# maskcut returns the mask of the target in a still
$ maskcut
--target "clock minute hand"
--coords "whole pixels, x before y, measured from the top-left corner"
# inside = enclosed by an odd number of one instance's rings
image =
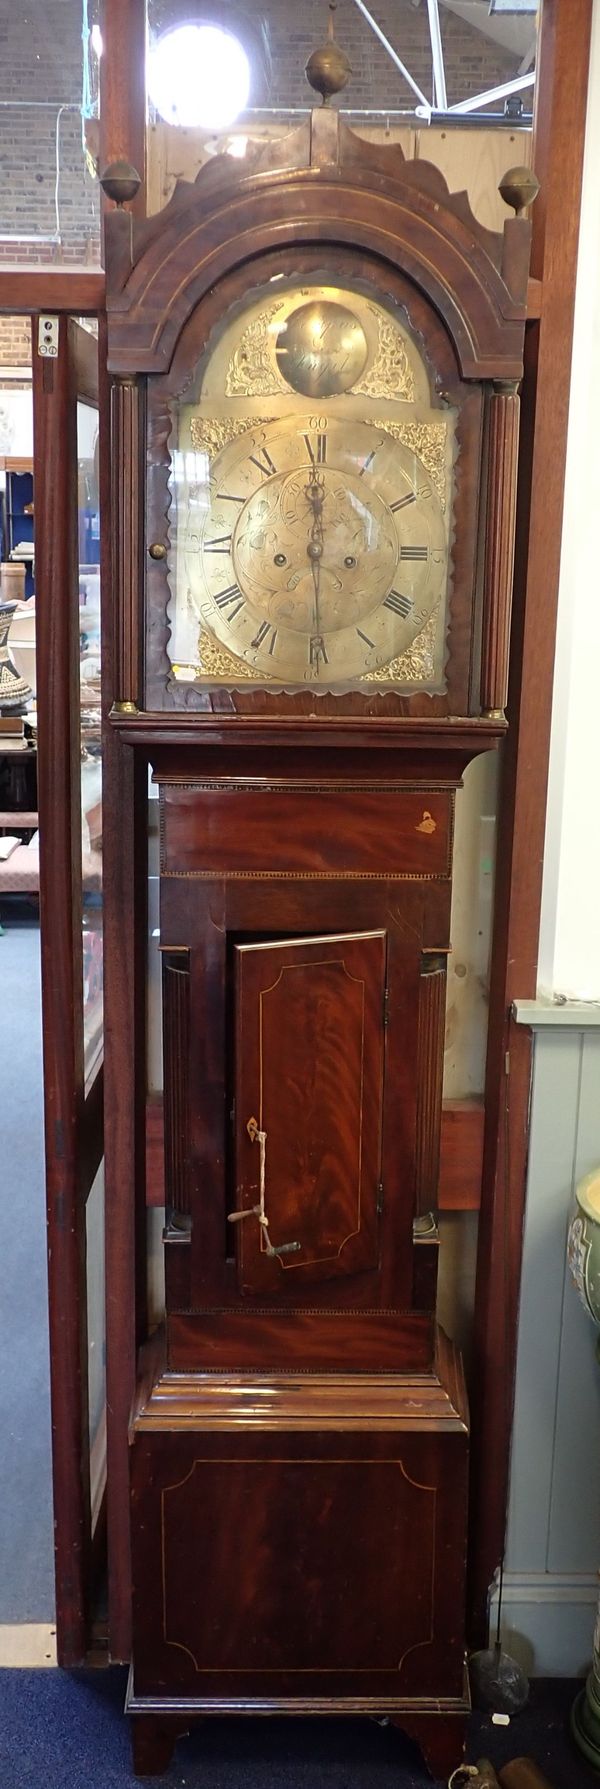
[[[315,551],[315,547],[319,544],[311,541],[308,546],[308,550],[311,566],[313,580],[314,594],[314,624],[316,632],[320,633],[320,612],[319,608],[320,588],[321,562],[320,556]]]
[[[311,469],[309,482],[306,488],[306,493],[312,512],[312,521],[310,534],[307,546],[307,552],[312,570],[315,604],[314,624],[317,633],[320,633],[320,613],[319,609],[321,566],[323,551],[323,514],[324,492],[323,484],[315,465]]]

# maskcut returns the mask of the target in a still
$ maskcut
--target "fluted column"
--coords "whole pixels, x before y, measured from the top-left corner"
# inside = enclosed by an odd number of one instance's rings
[[[496,383],[489,400],[487,426],[487,488],[482,647],[480,696],[482,712],[487,716],[495,718],[503,715],[507,697],[513,574],[520,403],[516,383]]]
[[[112,387],[111,421],[113,540],[113,574],[115,633],[115,709],[121,713],[135,713],[138,707],[141,653],[140,635],[142,618],[140,596],[142,533],[140,476],[141,398],[139,386],[133,378],[117,378]]]

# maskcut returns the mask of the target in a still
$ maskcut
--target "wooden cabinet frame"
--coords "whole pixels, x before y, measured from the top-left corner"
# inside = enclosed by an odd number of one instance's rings
[[[523,393],[508,735],[504,747],[487,1072],[484,1164],[475,1322],[476,1381],[470,1541],[472,1637],[484,1631],[489,1583],[502,1555],[506,1509],[525,1181],[531,1052],[531,1035],[510,1023],[511,1000],[535,993],[570,372],[592,0],[542,0],[533,163],[542,185],[534,216],[534,245]],[[143,1036],[142,1014],[136,1008],[129,967],[144,927],[144,851],[123,852],[122,840],[134,819],[139,843],[145,826],[145,779],[135,770],[133,752],[113,736],[105,760],[112,791],[105,813],[105,940],[112,967],[106,982],[106,1092],[112,1117],[106,1133],[108,1223],[110,1463],[109,1538],[111,1655],[128,1658],[130,1637],[128,1469],[128,1422],[135,1375],[136,1336],[143,1327],[144,1288],[143,1237],[144,1116],[141,1089],[133,1085],[131,1031]],[[142,172],[145,103],[138,74],[144,60],[145,0],[105,0],[101,162],[126,155]],[[8,313],[42,311],[99,314],[102,357],[104,279],[98,271],[24,270],[0,272],[0,309]],[[133,1161],[138,1203],[132,1211],[129,1188]],[[110,700],[110,668],[105,657],[105,686]]]
[[[77,536],[77,400],[98,404],[97,343],[69,316],[60,317],[56,361],[33,357],[36,574],[39,591],[46,594],[37,609],[38,734],[38,785],[40,824],[40,899],[49,1297],[58,1658],[66,1666],[80,1661],[90,1640],[92,1592],[105,1514],[94,1506],[89,1442],[86,1232],[86,1207],[103,1153],[103,1067],[100,1063],[88,1088],[85,1078],[83,1005],[80,678]],[[52,485],[45,475],[47,465],[53,468]]]

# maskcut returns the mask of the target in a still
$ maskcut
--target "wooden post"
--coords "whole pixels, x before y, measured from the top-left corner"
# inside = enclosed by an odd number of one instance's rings
[[[48,1263],[55,1542],[59,1661],[65,1668],[81,1662],[85,1655],[90,1522],[89,1438],[87,1430],[86,1313],[82,1295],[81,1259],[85,1249],[85,1209],[80,1180],[81,1123],[83,1111],[83,988],[81,918],[81,838],[79,745],[72,718],[79,710],[79,639],[73,597],[77,589],[77,453],[75,412],[67,318],[60,318],[57,359],[43,360],[36,351],[36,322],[33,318],[34,472],[36,499],[36,541],[38,713],[38,786],[40,825],[40,919],[44,1030],[43,1034],[46,1185],[49,1239]],[[52,483],[44,473],[52,465]]]
[[[145,1326],[145,1063],[146,837],[147,768],[143,755],[121,745],[107,719],[109,707],[135,689],[135,653],[126,653],[122,639],[118,664],[112,602],[111,504],[109,382],[104,372],[101,391],[101,424],[103,643],[104,766],[105,1104],[106,1274],[107,1291],[107,1436],[108,1470],[107,1507],[110,1656],[115,1661],[130,1657],[131,1614],[128,1425],[136,1372],[136,1350]],[[145,73],[146,0],[104,0],[102,19],[104,45],[101,72],[100,166],[122,159],[136,167],[143,183],[131,209],[144,215],[146,111]],[[106,368],[106,319],[100,325],[101,367]],[[133,427],[137,405],[130,405],[129,423]]]

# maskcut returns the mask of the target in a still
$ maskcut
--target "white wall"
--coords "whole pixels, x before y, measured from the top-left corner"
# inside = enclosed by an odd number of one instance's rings
[[[534,1025],[535,1038],[526,1223],[524,1244],[504,1601],[504,1641],[534,1675],[578,1675],[590,1667],[600,1559],[600,1368],[596,1355],[596,1330],[572,1284],[566,1260],[566,1241],[575,1185],[600,1159],[600,1018],[592,1011],[583,1018],[580,1006],[556,1007],[532,1013],[533,1002],[517,1003],[518,1018]]]
[[[562,548],[539,972],[540,990],[586,1000],[600,1000],[600,821],[598,797],[600,782],[600,515],[600,208],[598,193],[600,162],[600,3],[595,0],[587,119]]]
[[[561,567],[539,971],[540,1001],[515,1003],[518,1021],[532,1025],[535,1035],[526,1208],[503,1619],[504,1642],[535,1675],[584,1673],[591,1659],[600,1554],[600,1380],[595,1329],[579,1301],[566,1266],[566,1238],[577,1180],[600,1163],[600,862],[600,470],[600,256],[600,0],[594,2]]]

